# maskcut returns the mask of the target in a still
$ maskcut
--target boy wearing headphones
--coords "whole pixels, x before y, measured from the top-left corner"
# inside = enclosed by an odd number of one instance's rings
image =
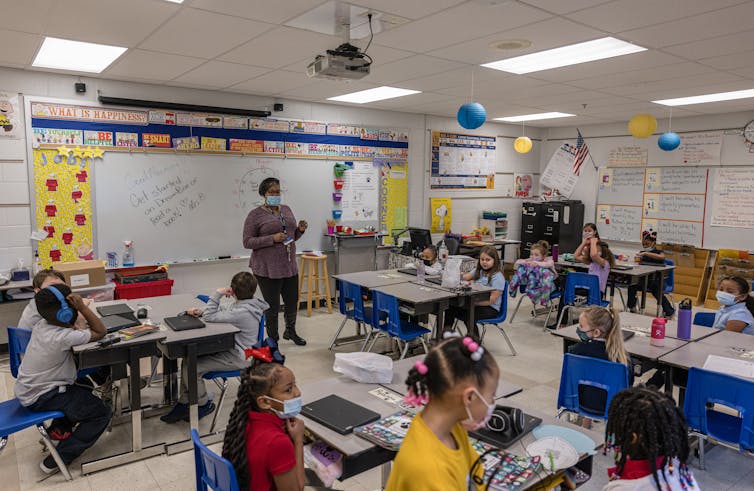
[[[21,404],[33,411],[62,411],[71,427],[75,427],[70,437],[59,442],[57,450],[64,463],[68,465],[95,442],[107,427],[111,418],[111,409],[92,393],[91,389],[75,385],[77,372],[71,347],[102,339],[106,335],[106,330],[100,319],[88,308],[80,296],[72,294],[70,288],[64,284],[44,287],[35,295],[34,302],[39,313],[43,320],[35,325],[26,353],[19,368],[18,375],[14,388],[15,395]],[[54,460],[49,454],[40,464],[42,471],[48,474],[58,470]],[[77,329],[72,325],[80,312],[88,323],[88,329]]]
[[[32,281],[32,284],[35,294],[45,287],[52,285],[65,285],[65,278],[61,272],[51,269],[44,269],[35,274]],[[43,319],[39,313],[34,299],[32,299],[24,309],[22,315],[17,324],[17,327],[31,329]],[[74,324],[77,329],[85,329],[87,325],[86,321],[82,315],[79,315]],[[89,306],[90,302],[87,298],[84,302]]]

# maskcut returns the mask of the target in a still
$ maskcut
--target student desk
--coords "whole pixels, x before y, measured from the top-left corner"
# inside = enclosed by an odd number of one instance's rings
[[[96,342],[75,346],[73,350],[79,369],[91,368],[109,365],[113,367],[113,380],[126,378],[125,365],[130,365],[129,397],[132,428],[132,447],[130,452],[82,463],[82,474],[86,474],[140,460],[164,453],[165,449],[163,444],[154,445],[143,449],[142,442],[142,413],[140,377],[140,359],[159,354],[154,344],[166,338],[166,333],[162,331],[157,331],[146,335],[105,347],[99,347]],[[96,305],[105,305],[119,302],[104,302]]]
[[[390,464],[396,453],[382,448],[354,434],[342,435],[327,428],[303,416],[305,424],[310,431],[339,451],[343,456],[343,472],[340,480],[346,479],[378,466],[382,465],[382,488],[386,485],[390,470]],[[400,407],[369,393],[373,389],[378,388],[378,384],[361,384],[344,377],[325,379],[302,387],[302,396],[304,405],[331,394],[336,394],[355,403],[379,413],[383,417],[399,411]],[[585,434],[595,443],[595,449],[599,449],[604,439],[603,435],[558,420],[552,416],[531,410],[516,402],[505,400],[505,405],[521,408],[527,413],[542,419],[544,424],[565,426]],[[525,446],[534,441],[534,436],[530,433],[508,449],[512,454],[525,455]],[[578,466],[591,474],[592,468],[592,456],[584,454]],[[529,483],[529,488],[552,474],[544,470]]]
[[[393,284],[409,282],[414,276],[398,272],[396,269],[391,270],[364,271],[332,275],[335,279],[344,281],[361,286],[363,288],[370,289]]]
[[[640,314],[635,314],[628,312],[620,312],[621,327],[625,330],[629,330],[647,335],[650,334],[653,317]],[[704,326],[694,325],[692,324],[691,328],[690,339],[686,341],[697,341],[711,336],[720,331]],[[677,335],[677,320],[673,319],[666,322],[666,338],[680,339]]]
[[[633,357],[653,362],[655,362],[661,357],[687,344],[688,341],[666,337],[664,347],[658,347],[650,345],[650,339],[649,335],[638,332],[631,338],[625,342],[626,351]],[[564,353],[568,353],[568,347],[579,342],[578,334],[576,333],[577,325],[574,325],[561,329],[554,330],[551,334],[563,338],[563,343]]]
[[[401,395],[406,395],[407,389],[405,382],[409,371],[413,366],[416,361],[424,360],[424,355],[416,356],[397,361],[393,363],[393,381],[389,384],[379,384]],[[522,387],[516,385],[499,378],[499,380],[495,395],[495,399],[505,398],[522,392]]]
[[[636,264],[629,264],[633,268],[625,270],[612,269],[609,276],[616,277],[622,277],[626,279],[629,284],[641,282],[642,288],[642,294],[640,306],[640,310],[644,312],[646,305],[646,299],[650,277],[654,276],[658,281],[658,291],[652,292],[657,300],[656,316],[660,316],[661,301],[663,286],[663,277],[666,272],[675,268],[675,266],[661,265],[649,265],[634,263]],[[564,261],[561,257],[555,265],[560,269],[569,268],[573,268],[586,271],[589,265],[579,262]],[[611,302],[612,303],[614,297],[616,284],[614,280],[609,282]]]

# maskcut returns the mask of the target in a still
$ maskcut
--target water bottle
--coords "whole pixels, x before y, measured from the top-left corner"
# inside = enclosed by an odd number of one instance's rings
[[[689,340],[691,336],[692,312],[691,299],[687,298],[679,302],[677,325],[677,337],[680,339]]]
[[[133,241],[124,241],[124,249],[122,257],[122,263],[123,267],[133,267],[135,263],[133,251],[132,247],[133,245]]]
[[[443,240],[440,245],[438,252],[440,262],[444,265],[449,253],[448,249],[444,241],[445,240]]]
[[[658,347],[663,347],[664,345],[666,326],[666,319],[662,318],[654,318],[652,322],[651,330],[650,345]]]
[[[552,258],[554,262],[557,262],[558,261],[559,253],[559,246],[558,244],[554,244],[552,247]]]
[[[417,278],[418,282],[423,283],[425,279],[425,266],[422,259],[417,259],[416,266]]]

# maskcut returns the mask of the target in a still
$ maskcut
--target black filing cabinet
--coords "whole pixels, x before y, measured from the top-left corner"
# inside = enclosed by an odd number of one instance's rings
[[[584,206],[582,202],[577,200],[567,201],[539,202],[524,202],[522,209],[521,232],[521,254],[522,258],[528,258],[530,249],[533,244],[541,240],[545,240],[551,245],[558,244],[560,253],[573,252],[581,242],[581,234],[584,222]]]

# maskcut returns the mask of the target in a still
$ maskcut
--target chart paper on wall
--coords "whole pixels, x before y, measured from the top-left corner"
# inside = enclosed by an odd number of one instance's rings
[[[754,188],[754,169],[742,169],[723,168],[718,169],[713,190],[711,208],[712,206],[711,226],[716,227],[754,228]]]
[[[431,171],[431,188],[460,189],[466,188],[487,189],[494,189],[496,137],[437,132],[432,131]]]
[[[575,154],[575,146],[566,142],[561,145],[552,156],[540,180],[543,185],[551,189],[557,189],[562,196],[567,197],[571,196],[578,181],[578,175],[574,174],[573,169]]]

